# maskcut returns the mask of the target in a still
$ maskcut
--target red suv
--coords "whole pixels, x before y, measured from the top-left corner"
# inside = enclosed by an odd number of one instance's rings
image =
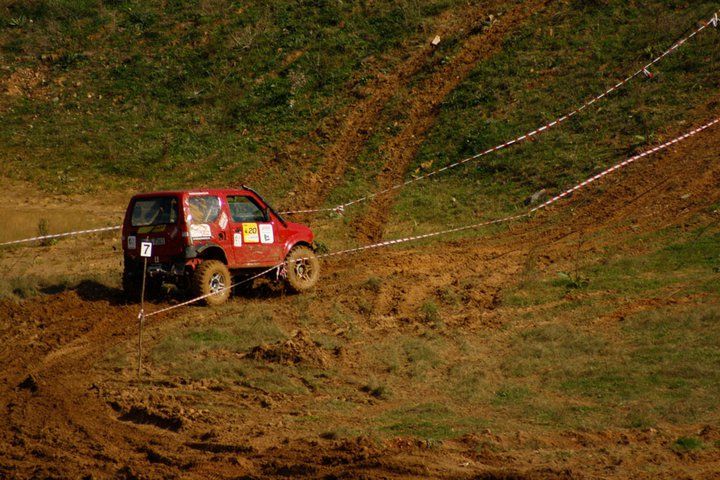
[[[292,291],[300,292],[312,288],[317,282],[319,275],[319,262],[314,253],[312,231],[304,225],[287,222],[265,202],[259,194],[248,187],[237,189],[155,192],[136,195],[131,200],[126,212],[122,233],[124,257],[123,289],[133,298],[139,297],[143,273],[143,260],[140,255],[140,243],[149,241],[153,244],[152,257],[148,259],[146,287],[149,294],[158,290],[164,282],[173,283],[182,288],[189,288],[193,295],[215,294],[205,298],[205,303],[215,305],[223,303],[228,299],[233,278],[241,280],[285,262],[284,266],[273,272],[277,279],[283,279]]]

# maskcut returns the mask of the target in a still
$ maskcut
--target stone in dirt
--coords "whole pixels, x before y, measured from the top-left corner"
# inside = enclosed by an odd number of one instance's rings
[[[18,383],[18,388],[28,390],[33,393],[37,392],[39,388],[38,384],[36,380],[32,374],[29,374],[19,385]]]
[[[329,361],[329,355],[302,331],[297,331],[290,339],[272,344],[261,345],[255,347],[250,351],[249,356],[257,360],[264,360],[288,365],[292,364],[305,363],[321,366],[327,365]]]
[[[540,203],[546,201],[549,197],[548,193],[546,189],[541,189],[525,199],[524,202],[525,205],[535,205]]]

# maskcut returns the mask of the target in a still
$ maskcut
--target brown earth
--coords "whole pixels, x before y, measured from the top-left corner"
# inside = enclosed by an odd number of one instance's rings
[[[384,163],[376,179],[377,190],[384,190],[403,181],[407,168],[423,142],[425,133],[432,127],[438,114],[440,105],[445,99],[467,76],[479,61],[489,57],[501,49],[503,39],[510,35],[530,17],[543,9],[551,2],[547,1],[528,1],[517,5],[491,24],[485,31],[469,36],[455,56],[447,63],[411,90],[408,95],[407,118],[403,123],[400,132],[383,145],[379,151]],[[371,242],[379,241],[382,237],[384,226],[390,214],[398,190],[393,190],[373,198],[365,212],[353,225],[359,239]]]
[[[609,429],[598,431],[523,430],[501,433],[484,430],[436,445],[403,436],[378,442],[365,437],[339,438],[331,432],[310,436],[307,429],[281,421],[287,415],[303,417],[328,394],[306,383],[307,393],[277,394],[246,384],[170,377],[146,359],[141,381],[132,366],[120,367],[107,360],[116,352],[135,352],[138,306],[125,304],[120,290],[89,280],[72,289],[22,300],[0,300],[0,366],[0,478],[449,478],[488,479],[653,478],[644,467],[650,463],[663,478],[720,478],[720,461],[711,450],[680,454],[667,447],[679,436],[697,435],[708,443],[720,441],[720,430],[715,426],[666,424],[657,429]],[[720,202],[720,136],[717,127],[668,151],[642,161],[534,217],[505,231],[471,239],[447,238],[424,246],[379,250],[324,262],[324,281],[305,309],[321,318],[332,301],[362,311],[366,319],[357,338],[335,352],[320,348],[310,337],[291,296],[269,294],[256,299],[237,299],[224,311],[188,307],[148,320],[145,331],[146,350],[170,333],[192,326],[210,325],[245,302],[284,313],[283,330],[297,332],[287,340],[257,346],[245,352],[215,351],[211,354],[239,359],[249,357],[271,364],[317,367],[360,376],[370,376],[365,347],[396,334],[419,335],[430,328],[417,312],[425,299],[450,285],[461,290],[460,307],[444,321],[449,331],[486,332],[512,328],[508,319],[537,307],[510,308],[500,304],[500,293],[516,284],[525,269],[535,269],[551,274],[568,269],[579,253],[596,258],[607,248],[631,252],[645,248],[633,242],[637,235],[672,226],[687,228],[717,224],[718,216],[707,208]],[[433,120],[436,106],[470,69],[474,61],[493,52],[502,38],[544,2],[525,2],[484,32],[468,36],[455,60],[435,72],[414,91],[421,99],[409,106],[409,117],[400,134],[384,146],[389,159],[378,187],[389,185],[400,178]],[[300,197],[306,206],[320,205],[332,186],[359,154],[392,93],[428,65],[429,47],[410,55],[399,71],[379,80],[342,122],[340,139],[332,148],[318,174],[305,179]],[[70,239],[48,247],[21,247],[1,252],[0,267],[6,275],[78,275],[89,269],[107,276],[120,276],[115,236]],[[694,302],[696,296],[670,291],[665,297],[626,301],[619,297],[598,322],[608,329],[630,314],[670,304]],[[60,206],[99,220],[112,204],[85,203],[80,199],[47,199],[40,212]],[[382,404],[367,399],[366,412],[376,415],[424,392],[403,392]],[[365,239],[380,237],[386,217],[375,223],[363,217],[356,226]],[[0,193],[4,204],[16,205],[19,192],[33,192],[29,186],[18,186]],[[344,327],[327,321],[316,333],[349,339]],[[382,197],[370,207],[376,213],[391,204],[392,197]],[[362,287],[370,276],[384,279],[375,289]],[[463,29],[477,18],[456,18]],[[39,213],[20,229],[33,229]],[[16,222],[10,211],[7,224]]]
[[[666,425],[657,429],[611,429],[600,431],[520,431],[499,435],[488,430],[436,445],[401,436],[379,444],[367,438],[340,439],[331,434],[308,438],[305,431],[278,420],[290,412],[301,416],[325,395],[310,385],[306,394],[275,394],[247,385],[168,377],[148,363],[139,382],[133,369],[108,366],[104,359],[116,349],[132,349],[135,341],[137,305],[125,305],[118,290],[90,282],[73,290],[20,301],[5,300],[0,303],[3,375],[0,384],[0,476],[15,478],[241,478],[473,478],[477,479],[650,478],[643,467],[650,463],[666,478],[717,478],[720,461],[710,450],[680,456],[667,447],[679,435],[699,435],[709,442],[720,440],[720,430],[704,425]],[[521,271],[529,266],[551,273],[571,264],[581,237],[583,251],[590,253],[609,247],[633,251],[632,238],[639,232],[651,232],[670,225],[690,228],[698,223],[717,222],[707,208],[720,200],[719,136],[715,128],[663,154],[639,163],[591,188],[534,219],[481,239],[457,240],[346,257],[324,263],[326,280],[306,309],[311,312],[324,312],[329,299],[352,306],[365,299],[371,305],[359,341],[335,355],[319,351],[303,332],[284,342],[260,346],[246,353],[269,362],[316,365],[363,374],[363,348],[387,336],[399,333],[416,334],[428,328],[417,315],[418,307],[429,292],[472,278],[483,288],[466,290],[459,313],[447,320],[447,328],[481,332],[498,328],[519,311],[497,304],[498,293],[515,284]],[[167,333],[189,325],[212,324],[222,313],[191,307],[149,320],[145,339],[150,345]],[[271,296],[253,300],[237,300],[287,312],[287,329],[302,330],[292,296]],[[620,298],[603,323],[646,307],[654,308],[657,298],[626,304]],[[385,280],[374,292],[359,287],[371,275]],[[323,332],[343,337],[343,329],[328,323]],[[389,405],[369,403],[367,408],[379,414]],[[202,406],[193,398],[202,394]],[[692,300],[680,294],[677,301]]]
[[[506,2],[492,1],[477,5],[468,5],[444,12],[436,21],[437,29],[432,32],[431,38],[437,35],[443,39],[454,36],[466,37],[459,54],[447,65],[437,69],[442,59],[429,39],[424,45],[408,49],[406,53],[397,53],[405,59],[392,72],[382,73],[379,69],[372,83],[354,88],[358,99],[340,113],[338,117],[325,123],[313,136],[334,139],[332,144],[323,152],[319,168],[301,179],[298,186],[291,194],[293,206],[297,208],[316,208],[322,204],[332,189],[342,180],[347,169],[355,163],[371,137],[381,126],[381,116],[389,101],[414,80],[421,73],[434,70],[433,76],[412,90],[414,94],[423,93],[420,97],[412,99],[406,109],[410,111],[410,118],[401,135],[388,148],[396,153],[389,159],[380,179],[385,184],[392,180],[385,177],[399,175],[395,170],[403,168],[421,141],[420,135],[431,125],[438,104],[468,73],[476,61],[498,50],[502,40],[529,16],[548,2],[544,1],[524,1],[497,20],[494,13],[504,8]],[[291,152],[299,146],[288,146],[287,156],[302,162],[302,156]],[[402,156],[400,166],[392,166],[396,156]],[[409,147],[402,154],[397,150],[401,147]],[[262,170],[255,174],[262,176]]]

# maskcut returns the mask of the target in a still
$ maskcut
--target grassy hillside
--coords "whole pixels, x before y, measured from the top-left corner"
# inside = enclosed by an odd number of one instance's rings
[[[296,206],[286,195],[323,162],[323,155],[336,140],[344,113],[367,96],[369,84],[393,70],[454,14],[462,17],[464,2],[452,0],[386,2],[165,2],[36,0],[31,2],[9,2],[0,12],[3,87],[2,158],[7,176],[31,181],[48,192],[81,192],[116,186],[138,190],[246,182],[258,186],[283,207]],[[503,40],[501,52],[478,63],[459,87],[442,100],[406,178],[474,153],[517,136],[559,116],[603,90],[661,52],[717,8],[714,2],[610,1],[550,3],[517,33]],[[681,131],[705,118],[701,112],[718,86],[717,30],[708,30],[657,66],[654,79],[638,78],[627,87],[535,142],[520,145],[402,191],[385,234],[391,236],[462,223],[458,219],[489,217],[521,208],[524,197],[543,187],[555,192],[615,161]],[[444,26],[449,31],[425,68],[399,87],[385,106],[360,154],[347,160],[351,167],[326,196],[327,206],[373,191],[388,152],[383,149],[409,122],[413,90],[458,55],[469,32]],[[364,213],[364,206],[352,208],[344,224],[331,223],[329,239],[353,236],[353,222]],[[513,6],[487,7],[499,15]],[[482,29],[503,18],[492,16]]]
[[[461,2],[455,0],[354,2],[316,1],[203,1],[175,2],[34,0],[10,2],[0,9],[2,69],[0,82],[10,94],[3,99],[3,120],[0,132],[7,175],[35,181],[48,190],[81,191],[112,184],[166,186],[214,183],[230,178],[240,182],[262,162],[272,161],[284,145],[307,135],[356,96],[370,77],[391,69],[398,58],[384,55],[404,44],[424,40],[433,21],[440,12]]]
[[[466,157],[519,136],[560,117],[611,86],[660,54],[719,7],[715,2],[693,2],[690,6],[664,2],[604,2],[578,2],[540,14],[517,35],[505,41],[501,53],[478,63],[471,75],[442,103],[434,125],[409,170],[406,179]],[[493,154],[402,191],[395,209],[395,218],[386,231],[393,237],[409,231],[429,231],[441,225],[458,225],[474,218],[490,218],[524,208],[523,200],[539,189],[558,192],[612,164],[681,133],[708,119],[707,106],[715,105],[718,99],[720,52],[717,48],[718,31],[710,28],[653,68],[654,79],[639,78],[563,125],[539,137],[537,141],[516,145],[498,154]],[[332,201],[342,201],[372,189],[373,166],[352,179]],[[369,165],[377,165],[377,151],[372,143],[365,156]],[[388,113],[388,125],[397,121],[398,114]]]

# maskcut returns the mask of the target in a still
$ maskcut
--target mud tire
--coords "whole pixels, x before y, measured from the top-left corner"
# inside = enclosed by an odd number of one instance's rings
[[[287,270],[286,284],[289,290],[295,293],[301,293],[311,289],[318,283],[320,272],[320,264],[318,259],[313,250],[306,246],[300,245],[292,248],[286,257],[286,272]]]
[[[216,260],[205,260],[196,268],[192,276],[191,285],[191,292],[194,297],[204,296],[217,291],[221,288],[224,288],[216,294],[205,298],[200,302],[206,305],[212,306],[221,305],[227,301],[231,292],[230,286],[232,282],[232,277],[226,265],[220,261]]]

